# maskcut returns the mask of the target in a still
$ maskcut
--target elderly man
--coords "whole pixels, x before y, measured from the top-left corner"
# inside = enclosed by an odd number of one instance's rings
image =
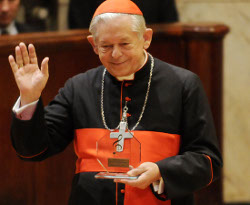
[[[87,37],[93,48],[94,52],[99,56],[102,65],[69,79],[54,99],[47,107],[43,108],[41,93],[45,86],[48,79],[48,60],[47,56],[42,62],[40,71],[38,66],[35,49],[33,45],[26,46],[22,43],[15,48],[16,57],[10,56],[9,61],[14,74],[17,85],[20,91],[20,96],[13,109],[13,119],[11,137],[14,147],[21,158],[34,161],[41,160],[60,152],[70,143],[74,140],[75,150],[78,157],[69,204],[75,205],[82,204],[110,205],[114,204],[185,205],[193,204],[193,192],[208,185],[218,176],[222,161],[218,147],[210,110],[199,78],[189,71],[163,62],[146,52],[150,45],[152,37],[152,29],[146,28],[143,15],[138,7],[131,0],[107,0],[98,7],[90,25],[91,35]],[[111,180],[95,178],[96,173],[105,170],[101,165],[96,147],[103,137],[111,138],[122,127],[122,123],[126,123],[125,132],[130,134],[140,142],[141,158],[140,164],[126,173],[135,179],[115,179],[116,184]],[[129,141],[123,137],[124,143]]]

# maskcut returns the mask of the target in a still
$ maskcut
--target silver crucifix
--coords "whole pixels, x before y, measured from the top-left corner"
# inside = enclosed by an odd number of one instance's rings
[[[117,138],[117,140],[115,144],[116,148],[117,153],[118,152],[122,152],[123,151],[124,143],[124,139],[130,139],[134,136],[131,133],[127,132],[126,131],[127,126],[127,122],[120,122],[120,127],[119,132],[111,132],[110,134],[110,138],[112,139]]]
[[[116,147],[116,151],[118,152],[122,152],[124,147],[124,139],[131,139],[133,136],[133,134],[129,132],[126,132],[127,127],[127,112],[128,110],[127,103],[126,103],[123,110],[123,114],[122,119],[119,125],[119,132],[111,132],[110,134],[110,138],[113,139],[117,138],[117,141],[115,141],[114,146]]]

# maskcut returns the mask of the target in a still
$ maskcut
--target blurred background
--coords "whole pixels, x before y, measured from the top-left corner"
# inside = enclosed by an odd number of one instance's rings
[[[249,117],[250,113],[250,47],[250,0],[176,0],[176,5],[178,13],[178,18],[180,22],[219,22],[225,24],[230,27],[230,32],[226,37],[224,43],[224,59],[223,82],[223,126],[224,138],[223,145],[224,165],[223,172],[224,176],[223,183],[223,194],[224,202],[228,204],[250,204],[250,171],[248,171],[250,167],[249,151],[250,149],[250,121]],[[27,23],[40,30],[44,31],[69,30],[68,19],[69,0],[22,0],[20,9],[17,18],[20,22]]]

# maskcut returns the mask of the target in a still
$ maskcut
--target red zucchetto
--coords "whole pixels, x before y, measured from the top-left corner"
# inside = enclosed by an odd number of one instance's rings
[[[128,14],[143,15],[141,11],[135,3],[130,0],[106,0],[100,5],[99,6],[96,10],[93,16],[93,18],[97,16],[98,15],[105,13],[123,13]]]

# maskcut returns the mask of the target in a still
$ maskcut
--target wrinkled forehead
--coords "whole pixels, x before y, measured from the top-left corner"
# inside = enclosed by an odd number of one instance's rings
[[[116,21],[114,21],[100,22],[98,26],[97,27],[95,35],[98,39],[112,40],[114,38],[118,39],[123,40],[136,37],[137,36],[137,32],[133,31],[132,28],[131,23],[132,22],[120,19]]]
[[[128,14],[121,14],[105,13],[107,14],[102,14],[97,17],[96,18],[96,25],[98,29],[98,27],[107,26],[114,26],[118,27],[120,26],[122,27],[124,25],[132,27],[132,16]]]
[[[110,32],[110,30],[111,28],[113,32],[115,30],[123,32],[132,32],[133,28],[133,23],[132,18],[130,15],[118,14],[113,14],[107,13],[109,14],[102,14],[94,18],[93,21],[91,25],[94,26],[90,30],[96,37],[100,32],[101,31],[106,32]]]

